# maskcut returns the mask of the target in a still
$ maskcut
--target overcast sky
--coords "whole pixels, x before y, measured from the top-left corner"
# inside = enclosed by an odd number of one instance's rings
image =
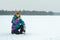
[[[0,11],[1,9],[8,10],[24,10],[22,9],[27,10],[31,10],[44,11],[49,11],[60,12],[60,0],[0,0]]]

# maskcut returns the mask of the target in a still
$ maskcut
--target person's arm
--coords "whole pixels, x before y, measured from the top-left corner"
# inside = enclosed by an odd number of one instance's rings
[[[19,20],[17,18],[13,23],[13,24],[17,24]]]
[[[20,21],[20,25],[25,25],[25,23],[22,19],[18,20]]]
[[[19,20],[13,17],[12,22],[13,24],[17,24]]]
[[[15,19],[13,16],[11,23],[13,23]]]

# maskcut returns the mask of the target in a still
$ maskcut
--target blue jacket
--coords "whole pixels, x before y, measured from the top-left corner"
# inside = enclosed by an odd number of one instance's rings
[[[23,26],[25,25],[24,21],[20,18],[19,17],[19,21],[15,15],[12,20],[12,27],[16,29],[20,27],[20,25],[24,25]]]

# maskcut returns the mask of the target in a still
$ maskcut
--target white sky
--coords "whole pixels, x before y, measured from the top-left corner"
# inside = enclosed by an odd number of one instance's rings
[[[60,12],[60,0],[0,0],[0,11],[1,9],[8,10],[24,10],[22,9],[27,10],[31,10],[44,11],[49,11]]]

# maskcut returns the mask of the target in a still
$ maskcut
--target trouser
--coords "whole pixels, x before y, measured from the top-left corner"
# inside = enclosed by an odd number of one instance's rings
[[[18,34],[23,34],[21,33],[25,32],[24,26],[23,25],[19,25],[21,26],[17,29],[13,31],[12,30],[12,35],[13,33]],[[19,29],[20,29],[20,30],[19,31]]]

